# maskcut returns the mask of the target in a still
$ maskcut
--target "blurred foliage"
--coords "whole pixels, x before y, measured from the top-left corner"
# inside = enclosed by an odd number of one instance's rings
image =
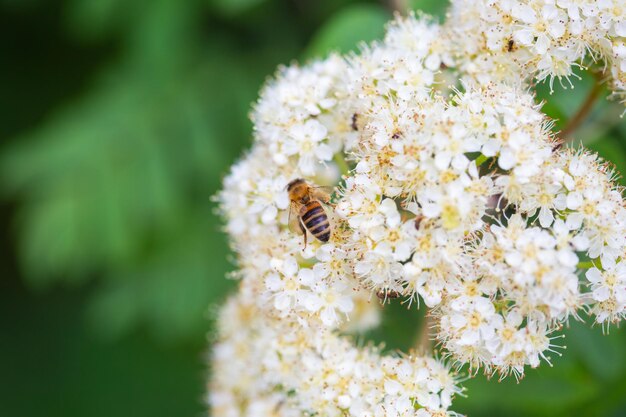
[[[0,31],[9,41],[0,46],[5,65],[0,66],[1,113],[0,188],[2,195],[3,255],[0,315],[6,343],[0,344],[0,366],[5,376],[0,395],[0,416],[46,416],[119,415],[146,416],[197,415],[203,411],[204,350],[208,307],[221,301],[234,284],[223,277],[233,264],[210,199],[230,165],[248,145],[252,127],[246,117],[261,85],[280,63],[353,50],[360,41],[380,38],[391,11],[383,2],[350,0],[91,0],[0,0]],[[482,375],[464,383],[469,397],[457,399],[454,409],[472,416],[626,416],[626,333],[614,328],[610,336],[574,322],[567,332],[565,356],[553,358],[554,368],[545,366],[530,372],[523,381],[487,381]],[[588,145],[626,172],[626,125],[619,120],[620,108],[601,99],[579,133]],[[406,349],[415,342],[422,313],[408,314],[400,305],[387,306],[382,326],[362,339],[386,342],[388,349]],[[537,93],[559,128],[573,115],[591,87],[592,78],[584,74],[571,92],[550,94],[546,84],[540,84]],[[445,0],[409,0],[410,7],[443,16]]]
[[[366,4],[355,4],[340,11],[330,18],[316,33],[305,52],[305,57],[309,58],[322,57],[332,51],[335,52],[346,53],[354,50],[356,45],[383,38],[385,24],[391,17],[390,13],[378,6]]]
[[[3,191],[21,202],[16,216],[20,259],[24,276],[33,287],[43,287],[59,281],[75,284],[98,278],[89,312],[100,330],[117,336],[139,323],[147,323],[158,337],[172,340],[205,329],[205,309],[210,302],[221,299],[228,284],[222,277],[228,269],[226,244],[210,205],[210,196],[217,190],[223,173],[242,150],[251,130],[245,115],[265,75],[273,70],[276,61],[289,59],[296,49],[291,37],[285,36],[293,29],[290,24],[274,27],[275,33],[258,32],[271,15],[247,18],[248,35],[218,27],[227,24],[210,13],[209,6],[201,2],[156,1],[127,3],[113,0],[91,2],[68,1],[64,15],[69,35],[83,43],[117,36],[116,56],[93,76],[87,91],[51,112],[44,123],[20,133],[5,150],[1,160]],[[286,38],[280,48],[272,47],[274,37]]]

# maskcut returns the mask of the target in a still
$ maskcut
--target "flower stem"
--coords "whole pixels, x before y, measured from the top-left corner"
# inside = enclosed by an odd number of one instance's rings
[[[560,143],[556,145],[555,149],[558,149],[571,139],[572,134],[577,130],[587,117],[593,108],[596,101],[602,90],[602,85],[600,81],[601,73],[594,73],[595,81],[593,86],[585,99],[575,114],[570,119],[559,135],[560,139]]]
[[[589,269],[596,266],[594,264],[592,261],[582,261],[577,263],[577,269]]]
[[[345,176],[349,174],[350,170],[350,169],[342,153],[340,152],[336,154],[335,154],[333,158],[333,159],[340,171],[342,176]]]
[[[408,0],[387,0],[388,7],[392,12],[402,14],[406,14],[409,9],[409,4]]]
[[[427,311],[422,321],[422,325],[420,329],[419,335],[415,345],[417,352],[424,354],[430,354],[432,350],[432,343],[430,331],[434,325],[434,319],[430,313],[430,311]]]

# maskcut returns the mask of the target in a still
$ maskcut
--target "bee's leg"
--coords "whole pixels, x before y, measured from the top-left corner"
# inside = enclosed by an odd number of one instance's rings
[[[304,240],[304,246],[303,250],[306,249],[307,243],[307,231],[301,220],[300,219],[299,224],[300,228],[303,234]]]

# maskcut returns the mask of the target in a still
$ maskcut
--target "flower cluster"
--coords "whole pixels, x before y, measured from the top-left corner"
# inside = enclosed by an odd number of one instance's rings
[[[329,135],[329,131],[337,130],[336,124],[341,123],[341,119],[331,110],[335,108],[340,97],[337,88],[340,84],[341,77],[345,75],[345,63],[339,56],[332,56],[327,60],[314,63],[309,68],[288,67],[279,69],[278,77],[282,82],[271,83],[266,86],[252,116],[259,140],[266,141],[274,163],[281,166],[287,164],[292,156],[298,161],[297,168],[305,175],[312,176],[319,161],[330,161],[332,157],[341,147],[341,143],[335,135]]]
[[[453,373],[436,359],[413,355],[385,356],[375,347],[358,347],[338,334],[376,326],[381,307],[378,299],[404,298],[408,305],[426,306],[435,321],[435,336],[452,362],[491,373],[523,375],[526,366],[535,367],[557,348],[558,331],[566,321],[589,314],[605,326],[626,317],[626,209],[613,171],[592,152],[561,148],[548,119],[523,81],[532,65],[535,75],[568,75],[544,66],[543,55],[567,54],[568,70],[599,40],[622,36],[619,17],[607,17],[603,1],[595,9],[570,1],[540,2],[454,2],[452,16],[463,15],[458,27],[441,26],[428,19],[409,16],[391,24],[383,41],[364,47],[359,54],[342,57],[334,55],[305,67],[284,67],[264,89],[251,117],[255,124],[255,142],[250,152],[233,167],[218,198],[238,263],[239,292],[220,312],[219,340],[214,352],[211,402],[218,415],[300,415],[304,413],[343,416],[448,416],[452,397],[458,391]],[[309,233],[306,247],[298,229],[289,226],[302,215],[298,201],[291,201],[286,185],[301,177],[312,187],[331,186],[332,200],[321,202],[330,223],[330,240],[322,242]],[[597,20],[582,21],[583,54],[568,56],[574,22],[590,16],[603,22],[596,28],[586,27]],[[443,86],[447,67],[463,76],[457,87]],[[511,72],[495,78],[484,63],[502,58],[497,68]],[[480,32],[488,21],[493,33]],[[512,50],[496,54],[495,45]],[[468,32],[456,40],[457,29]],[[558,37],[558,24],[567,26]]]
[[[462,73],[483,82],[491,80],[512,82],[522,77],[542,79],[566,79],[573,75],[576,67],[583,68],[586,62],[604,60],[611,76],[613,92],[623,99],[626,91],[626,6],[622,0],[515,0],[507,1],[485,0],[453,0],[446,26],[454,50],[453,54]]]
[[[238,296],[230,300],[221,311],[218,324],[222,339],[214,347],[214,378],[210,387],[210,400],[215,415],[227,417],[244,415],[257,416],[300,416],[307,413],[328,416],[408,416],[423,417],[448,415],[445,411],[458,389],[448,369],[435,359],[418,356],[384,356],[374,347],[357,348],[348,340],[340,338],[325,328],[314,325],[305,327],[289,320],[279,320],[258,310],[251,296],[242,291]]]

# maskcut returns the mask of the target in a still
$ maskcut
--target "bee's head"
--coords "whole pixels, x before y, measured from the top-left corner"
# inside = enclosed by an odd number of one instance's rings
[[[301,178],[298,178],[291,181],[287,184],[286,189],[289,192],[291,192],[295,187],[300,185],[305,184],[305,180]]]
[[[298,178],[288,183],[286,188],[289,194],[289,198],[293,201],[304,203],[308,200],[309,187],[305,180]]]

